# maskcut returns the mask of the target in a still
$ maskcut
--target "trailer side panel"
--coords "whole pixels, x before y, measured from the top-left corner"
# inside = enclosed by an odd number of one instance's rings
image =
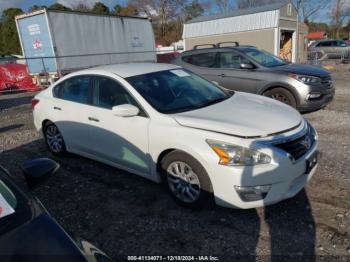
[[[128,18],[76,13],[48,11],[49,22],[53,37],[55,53],[59,57],[57,61],[59,69],[63,72],[100,65],[128,62],[156,61],[155,44],[153,30],[150,22],[146,19]]]

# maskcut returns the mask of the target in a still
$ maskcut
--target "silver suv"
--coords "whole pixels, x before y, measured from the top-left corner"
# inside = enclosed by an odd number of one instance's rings
[[[324,56],[327,56],[324,58],[335,59],[345,59],[349,58],[350,50],[350,45],[345,42],[346,41],[340,40],[319,40],[321,41],[316,41],[312,43],[308,49],[308,52],[309,58],[316,58],[315,55],[317,55],[317,58],[320,59]]]
[[[263,50],[250,46],[240,46],[235,42],[235,47],[223,47],[224,43],[220,43],[209,48],[198,48],[202,46],[195,46],[193,50],[183,52],[174,59],[172,63],[179,65],[200,75],[209,80],[217,83],[224,88],[234,90],[258,94],[270,97],[281,101],[297,109],[301,112],[308,112],[317,110],[324,107],[333,100],[335,90],[333,81],[329,72],[318,67],[307,65],[288,63]]]

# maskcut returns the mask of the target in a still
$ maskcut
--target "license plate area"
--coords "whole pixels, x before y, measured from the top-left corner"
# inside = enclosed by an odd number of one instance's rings
[[[316,165],[318,163],[319,153],[320,152],[316,151],[306,160],[306,167],[305,174],[309,174],[311,171]]]

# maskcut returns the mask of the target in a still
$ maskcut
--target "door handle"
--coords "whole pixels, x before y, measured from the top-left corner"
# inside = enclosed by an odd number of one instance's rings
[[[57,110],[61,110],[61,108],[59,107],[54,106],[54,108],[52,109]]]
[[[217,76],[223,77],[226,77],[226,74],[223,73]]]
[[[99,122],[99,119],[92,117],[88,117],[88,118],[90,121]]]

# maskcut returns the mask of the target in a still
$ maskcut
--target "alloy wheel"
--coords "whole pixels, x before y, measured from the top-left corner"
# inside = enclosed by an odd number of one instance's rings
[[[47,143],[51,151],[58,153],[62,151],[63,147],[63,138],[57,127],[54,125],[49,125],[46,129],[46,130],[45,134]]]
[[[291,105],[291,102],[288,97],[287,98],[284,94],[278,93],[274,93],[273,95],[272,93],[270,97],[273,99],[277,100],[286,104]]]
[[[175,161],[170,164],[167,169],[167,175],[168,173],[167,180],[168,184],[171,191],[178,199],[185,203],[192,203],[196,202],[199,198],[201,190],[199,178],[189,165],[184,162],[180,161]]]

